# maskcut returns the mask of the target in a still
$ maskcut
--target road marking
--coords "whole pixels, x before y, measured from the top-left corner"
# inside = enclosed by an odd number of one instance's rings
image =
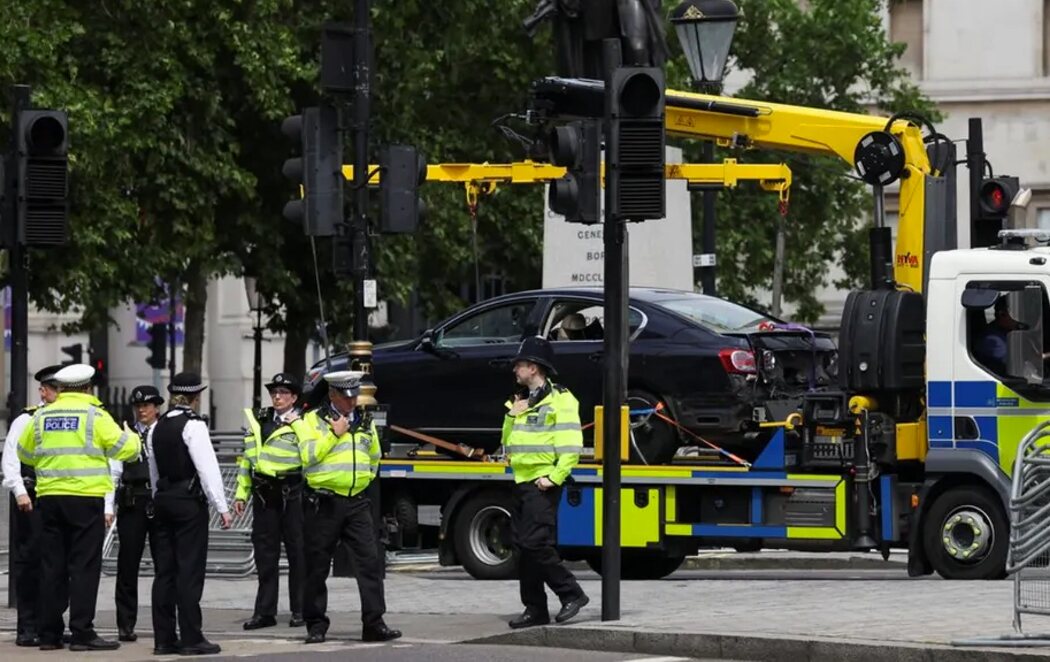
[[[692,658],[669,656],[664,656],[662,657],[651,657],[635,658],[630,660],[626,660],[623,662],[686,662]]]

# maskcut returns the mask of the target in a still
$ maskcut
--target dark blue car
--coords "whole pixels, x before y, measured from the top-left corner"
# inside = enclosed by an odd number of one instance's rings
[[[748,435],[762,419],[778,418],[807,390],[835,382],[836,352],[831,337],[784,324],[752,309],[722,299],[684,291],[632,287],[630,294],[630,358],[627,378],[631,410],[649,410],[661,402],[681,430],[650,414],[632,415],[632,456],[648,463],[668,462],[680,446],[696,444],[694,434],[738,452],[747,453]],[[581,403],[581,419],[585,424],[593,420],[594,406],[601,404],[604,320],[601,288],[527,290],[478,303],[411,340],[375,346],[373,361],[378,401],[389,406],[389,423],[491,451],[498,447],[504,403],[515,387],[510,362],[524,336],[541,335],[552,341],[558,373],[555,381],[569,387]],[[308,389],[318,384],[325,367],[323,362],[313,366],[307,377]],[[332,358],[332,370],[346,369],[346,353]],[[393,442],[407,441],[391,433]]]

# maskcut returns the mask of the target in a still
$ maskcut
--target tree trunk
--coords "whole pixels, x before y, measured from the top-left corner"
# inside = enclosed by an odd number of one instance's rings
[[[304,377],[306,373],[306,351],[312,330],[311,324],[305,323],[294,325],[289,325],[286,331],[284,349],[283,368],[285,372],[290,373],[298,378]]]
[[[183,371],[193,372],[201,376],[202,368],[203,347],[205,338],[205,314],[207,302],[207,278],[199,262],[194,261],[187,271],[186,280],[185,306]]]

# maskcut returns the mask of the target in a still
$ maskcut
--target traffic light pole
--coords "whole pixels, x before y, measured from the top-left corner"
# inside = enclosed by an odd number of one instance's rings
[[[603,494],[601,567],[602,571],[602,600],[601,617],[603,621],[620,620],[621,532],[621,408],[626,398],[627,345],[626,338],[628,263],[626,223],[612,215],[619,178],[606,176],[605,212],[603,236],[604,252],[604,302],[605,312],[603,410],[604,438],[600,441],[603,445]],[[621,65],[620,41],[612,38],[603,43],[606,72],[606,90],[612,90],[612,72]],[[612,133],[611,108],[612,92],[606,94],[606,120],[605,125],[607,174],[613,166],[609,157],[609,137]]]
[[[28,274],[25,262],[27,256],[25,247],[19,244],[17,228],[17,204],[15,190],[11,183],[17,175],[14,171],[14,154],[17,149],[17,136],[20,112],[30,107],[31,87],[23,85],[16,85],[11,88],[13,104],[11,120],[11,146],[8,172],[5,176],[6,200],[3,211],[7,233],[6,241],[9,251],[11,299],[11,387],[8,400],[10,412],[8,420],[10,425],[25,407],[27,399],[26,385],[28,369],[27,345],[28,323]],[[9,532],[10,540],[8,598],[8,608],[14,607],[18,595],[14,570],[14,560],[18,554],[15,545],[19,538],[17,532],[16,507],[12,496]]]
[[[977,246],[978,224],[981,217],[980,200],[981,183],[985,173],[985,154],[983,146],[983,130],[981,118],[969,118],[966,154],[966,159],[970,182],[970,247]]]
[[[371,49],[370,0],[356,0],[354,14],[355,28],[354,51],[354,100],[353,115],[354,147],[353,212],[351,224],[351,245],[354,280],[354,301],[353,332],[355,341],[366,341],[368,329],[364,294],[365,282],[370,272],[370,251],[368,235],[368,217],[369,195],[368,186],[370,105]]]

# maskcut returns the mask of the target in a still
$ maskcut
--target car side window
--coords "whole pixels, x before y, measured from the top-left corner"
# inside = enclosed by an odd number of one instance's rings
[[[489,344],[516,344],[520,342],[525,330],[526,320],[534,305],[534,301],[525,301],[486,309],[454,323],[442,330],[437,344],[442,347],[462,347]]]
[[[587,341],[602,340],[604,336],[604,309],[602,305],[583,301],[562,301],[554,305],[546,326],[546,337],[552,341]],[[629,308],[629,334],[633,335],[643,321],[642,313],[633,308]]]

